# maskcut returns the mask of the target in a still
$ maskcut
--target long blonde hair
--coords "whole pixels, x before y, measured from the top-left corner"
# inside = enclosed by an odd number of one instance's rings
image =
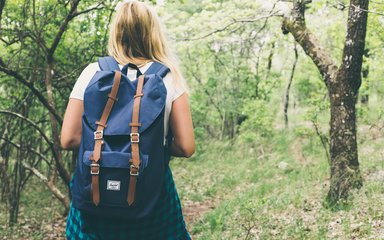
[[[123,65],[129,63],[139,64],[144,63],[149,60],[159,62],[167,66],[171,72],[176,84],[180,87],[187,89],[187,86],[179,68],[177,59],[171,50],[165,37],[163,28],[156,13],[151,7],[144,3],[134,0],[125,0],[118,5],[117,11],[111,24],[108,47],[109,54],[115,58],[117,62]]]

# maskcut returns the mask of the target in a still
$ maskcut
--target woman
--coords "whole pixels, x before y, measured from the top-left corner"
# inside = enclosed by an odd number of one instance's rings
[[[185,82],[180,72],[176,61],[172,56],[156,13],[146,4],[134,0],[122,2],[118,8],[110,29],[108,49],[109,53],[119,64],[120,68],[129,63],[136,64],[143,75],[155,60],[169,67],[170,71],[163,79],[167,92],[165,111],[165,134],[170,128],[174,137],[169,146],[171,154],[178,157],[189,157],[194,153],[195,147],[192,123]],[[150,218],[135,221],[116,219],[106,219],[88,215],[72,207],[68,216],[66,234],[68,239],[191,239],[186,229],[181,210],[180,202],[178,196],[169,167],[167,167],[161,195]],[[97,63],[91,63],[84,69],[73,88],[64,118],[61,135],[61,144],[64,149],[75,149],[79,148],[82,131],[83,98],[85,89],[95,73],[100,70]],[[136,70],[130,69],[127,76],[130,80],[136,79]]]

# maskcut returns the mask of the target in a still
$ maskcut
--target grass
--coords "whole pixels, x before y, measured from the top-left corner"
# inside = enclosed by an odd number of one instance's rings
[[[364,123],[359,128],[359,158],[364,179],[364,188],[352,193],[349,202],[340,211],[333,211],[323,206],[329,185],[329,167],[322,147],[310,124],[304,124],[285,129],[276,130],[273,136],[249,143],[241,139],[221,141],[211,141],[200,145],[197,153],[190,159],[175,159],[171,161],[171,166],[183,205],[188,228],[195,239],[347,239],[377,239],[384,238],[384,210],[382,206],[384,199],[384,152],[382,147],[384,143],[384,134],[379,126],[369,126]],[[52,239],[63,238],[65,223],[65,219],[60,215],[63,209],[42,184],[34,178],[26,187],[27,191],[22,195],[20,221],[15,227],[11,228],[6,225],[6,206],[0,204],[0,239]]]
[[[26,189],[22,194],[20,200],[20,210],[17,224],[11,227],[7,225],[8,207],[3,204],[0,204],[0,239],[55,239],[64,239],[65,233],[63,230],[65,226],[65,220],[62,215],[64,209],[49,191],[43,183],[34,178],[32,178],[27,184],[25,188]]]
[[[329,185],[329,169],[327,161],[317,136],[299,133],[292,130],[278,132],[271,140],[261,143],[263,152],[240,142],[211,143],[203,153],[189,160],[175,160],[172,165],[179,191],[185,203],[184,209],[188,209],[191,201],[211,205],[212,209],[205,212],[202,217],[188,224],[189,229],[196,239],[359,239],[375,239],[384,237],[384,231],[381,227],[384,223],[384,211],[381,206],[384,199],[384,187],[382,183],[384,179],[383,154],[384,134],[369,132],[363,126],[359,133],[361,141],[359,146],[361,169],[365,179],[363,188],[359,191],[353,192],[350,201],[340,211],[333,211],[324,207],[324,201]]]

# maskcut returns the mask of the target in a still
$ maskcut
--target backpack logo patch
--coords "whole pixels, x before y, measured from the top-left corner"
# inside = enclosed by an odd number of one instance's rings
[[[120,181],[118,181],[108,180],[107,183],[107,190],[120,191]]]

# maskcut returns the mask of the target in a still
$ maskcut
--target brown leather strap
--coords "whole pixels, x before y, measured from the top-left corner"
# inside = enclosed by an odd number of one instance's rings
[[[120,83],[121,79],[121,74],[120,70],[115,72],[114,81],[111,91],[108,96],[108,99],[103,111],[102,115],[99,121],[96,121],[97,127],[96,131],[94,132],[94,136],[95,142],[93,154],[90,156],[91,164],[90,170],[92,177],[91,194],[91,198],[93,202],[96,206],[100,203],[99,180],[99,176],[100,166],[98,162],[101,157],[101,153],[103,142],[103,132],[104,128],[108,125],[106,123],[110,114],[115,101],[118,99],[116,98]]]
[[[140,162],[139,147],[140,136],[139,135],[139,126],[141,126],[141,123],[139,123],[139,115],[141,98],[143,95],[142,90],[144,82],[144,75],[141,75],[138,80],[138,83],[136,91],[136,95],[134,96],[134,100],[132,120],[130,124],[131,128],[131,135],[130,133],[131,141],[131,153],[132,159],[129,161],[131,162],[130,169],[130,181],[129,185],[127,201],[129,206],[133,204],[135,200],[135,196],[137,177],[139,173]]]

